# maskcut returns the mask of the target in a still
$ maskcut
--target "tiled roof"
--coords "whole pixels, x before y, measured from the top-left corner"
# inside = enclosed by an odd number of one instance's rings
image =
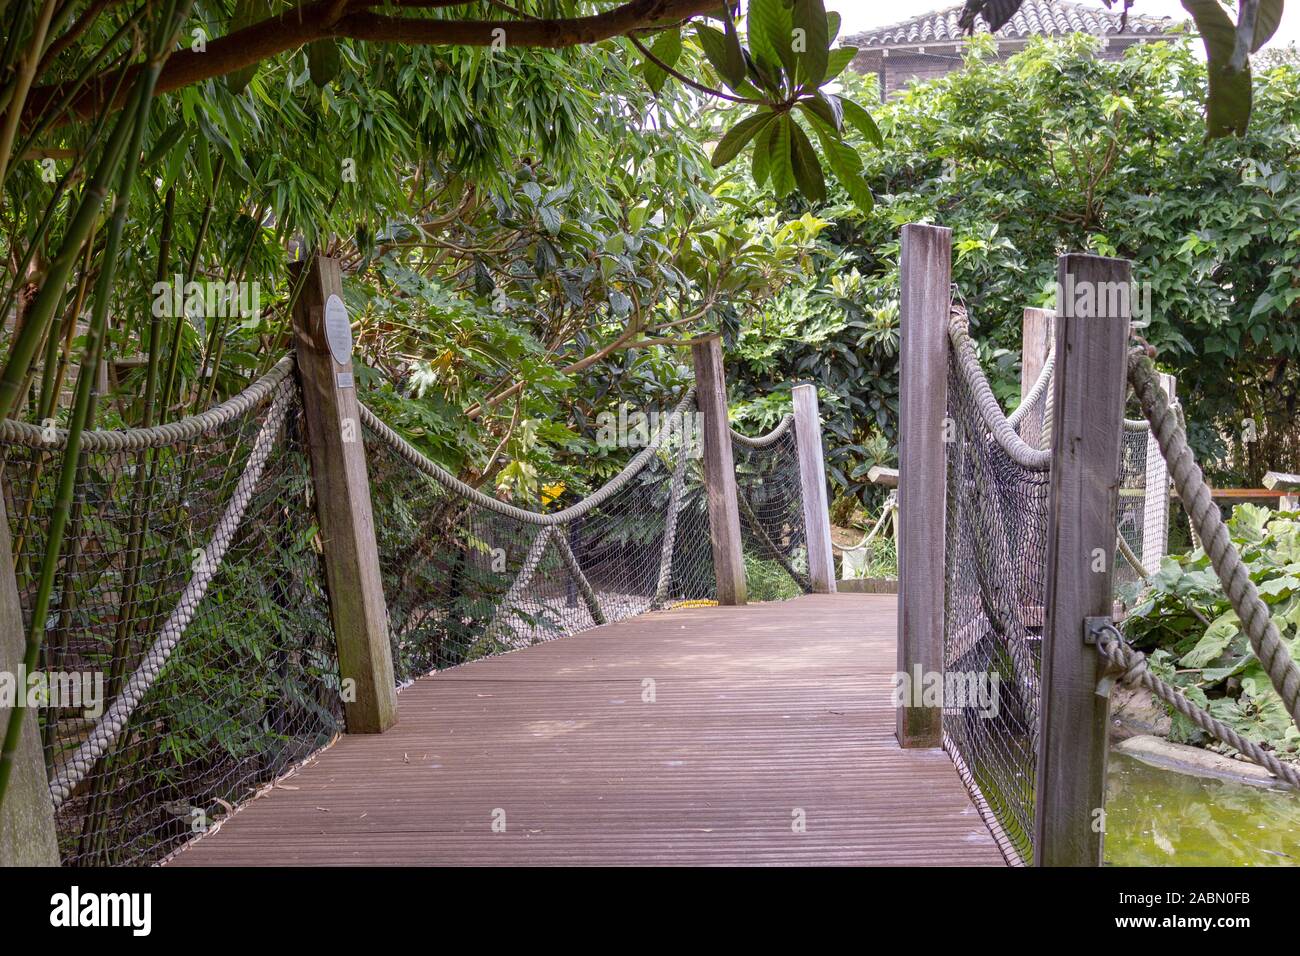
[[[1129,14],[1126,30],[1121,28],[1122,18],[1119,6],[1112,10],[1056,0],[1025,0],[1018,12],[995,36],[1006,39],[1022,39],[1034,36],[1056,36],[1080,32],[1101,36],[1161,35],[1179,22],[1171,18]],[[845,38],[845,45],[863,48],[960,41],[965,34],[957,24],[963,5],[959,4],[931,14]],[[987,33],[988,27],[982,17],[976,19],[976,32]]]

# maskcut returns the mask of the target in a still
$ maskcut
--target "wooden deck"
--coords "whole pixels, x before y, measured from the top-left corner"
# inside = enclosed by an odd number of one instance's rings
[[[171,865],[415,864],[1003,864],[1003,860],[946,755],[941,750],[900,750],[895,741],[889,681],[894,670],[896,597],[888,595],[811,595],[781,604],[679,609],[651,614],[425,678],[400,693],[400,724],[382,736],[346,736],[306,767],[178,855]],[[655,702],[642,702],[651,680]],[[794,831],[801,810],[807,832]],[[505,832],[492,829],[504,812]]]

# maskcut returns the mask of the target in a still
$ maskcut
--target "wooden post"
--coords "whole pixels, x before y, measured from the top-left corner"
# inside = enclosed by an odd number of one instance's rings
[[[59,857],[51,797],[45,770],[36,712],[31,710],[22,715],[21,735],[0,813],[0,866],[59,866]],[[9,526],[2,493],[0,493],[0,670],[16,678],[23,673],[25,634],[12,554]],[[0,706],[0,729],[21,713]],[[15,693],[25,696],[26,680],[16,682]]]
[[[1022,402],[1038,380],[1051,352],[1054,314],[1050,309],[1026,308],[1023,313],[1022,342],[1021,398]],[[1046,404],[1045,398],[1021,419],[1019,433],[1022,439],[1032,447],[1039,449]]]
[[[729,428],[726,389],[720,337],[712,336],[692,345],[698,405],[702,421],[703,463],[708,502],[711,542],[719,605],[741,605],[747,602],[747,590],[743,559],[736,480]]]
[[[818,401],[816,387],[810,383],[793,387],[794,425],[797,439],[805,532],[811,585],[813,593],[835,593],[836,578],[830,528],[826,480]]]
[[[1066,255],[1059,260],[1057,321],[1055,335],[1054,412],[1047,537],[1046,619],[1042,643],[1040,729],[1036,787],[1035,864],[1046,866],[1097,866],[1102,860],[1109,691],[1098,683],[1104,672],[1096,649],[1085,642],[1085,618],[1111,616],[1113,571],[1130,311],[1131,266],[1127,261],[1084,255]]]
[[[350,324],[342,301],[341,272],[338,260],[320,257],[295,267],[310,269],[293,313],[294,337],[301,383],[313,481],[341,677],[345,682],[345,713],[348,733],[381,733],[397,722],[396,694],[359,411],[352,366]]]
[[[946,457],[944,421],[947,415],[948,333],[951,301],[951,229],[911,223],[903,227],[900,266],[900,401],[899,536],[897,542],[899,573],[897,670],[915,686],[928,675],[944,673],[944,632]],[[936,747],[942,743],[941,709],[904,705],[897,710],[896,733],[901,747]]]
[[[1145,486],[1143,513],[1141,563],[1148,574],[1154,574],[1159,571],[1161,562],[1167,551],[1170,503],[1170,478],[1167,464],[1154,435],[1149,434],[1146,447]],[[1175,398],[1176,378],[1170,374],[1160,374],[1160,382],[1171,404]]]

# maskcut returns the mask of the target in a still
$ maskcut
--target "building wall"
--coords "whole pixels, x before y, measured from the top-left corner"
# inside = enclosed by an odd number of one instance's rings
[[[915,47],[901,48],[863,48],[853,60],[851,68],[861,73],[871,73],[882,79],[882,100],[903,89],[913,80],[924,82],[941,77],[955,69],[960,69],[964,62],[960,49],[949,42],[920,50]],[[1163,40],[1132,38],[1113,38],[1099,52],[1099,58],[1110,61],[1121,59],[1129,47],[1141,42],[1164,42]],[[1025,41],[1004,42],[999,43],[998,58],[1004,60],[1025,49]]]

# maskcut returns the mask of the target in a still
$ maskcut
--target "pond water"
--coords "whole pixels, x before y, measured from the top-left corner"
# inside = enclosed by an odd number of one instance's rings
[[[1111,752],[1108,781],[1105,856],[1108,866],[1300,866],[1300,795],[1157,769],[1123,753]]]

